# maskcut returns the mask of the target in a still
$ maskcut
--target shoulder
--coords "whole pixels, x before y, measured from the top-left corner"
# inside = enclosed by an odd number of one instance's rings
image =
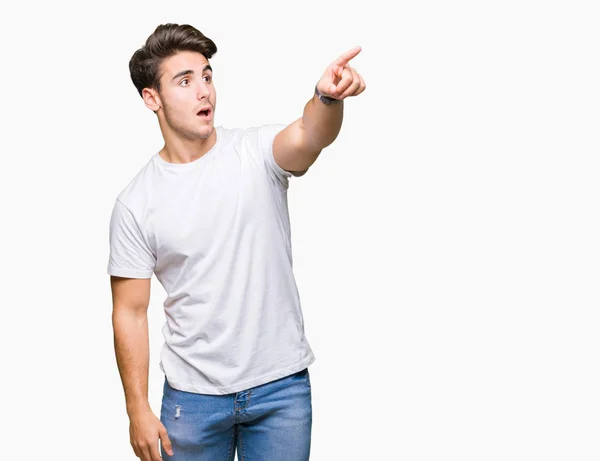
[[[274,136],[283,129],[287,127],[287,125],[279,123],[273,123],[271,124],[265,124],[263,125],[250,127],[245,130],[246,134],[250,135],[269,136]]]
[[[136,173],[124,187],[120,191],[117,195],[116,200],[133,212],[146,202],[152,194],[152,186],[155,182],[156,172],[155,153],[151,157]]]
[[[217,137],[221,136],[221,144],[224,144],[236,138],[243,136],[244,130],[243,128],[232,128],[226,127],[222,125],[218,125],[214,128],[217,134]]]
[[[258,126],[254,126],[244,129],[244,138],[255,148],[262,151],[270,151],[272,147],[273,141],[278,133],[287,127],[287,125],[276,123],[271,124],[266,124]]]

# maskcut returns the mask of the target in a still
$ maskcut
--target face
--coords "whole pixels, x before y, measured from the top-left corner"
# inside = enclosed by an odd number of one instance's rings
[[[216,93],[212,80],[212,70],[207,59],[201,53],[185,51],[165,59],[161,64],[160,92],[155,92],[159,108],[157,113],[163,127],[173,132],[176,136],[191,140],[206,139],[211,135],[214,129],[214,116],[216,105]]]

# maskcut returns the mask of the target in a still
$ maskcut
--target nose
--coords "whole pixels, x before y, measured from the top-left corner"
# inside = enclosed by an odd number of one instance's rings
[[[208,98],[209,94],[210,94],[210,90],[207,84],[203,82],[202,82],[198,84],[197,95],[197,99],[200,100],[207,98]]]

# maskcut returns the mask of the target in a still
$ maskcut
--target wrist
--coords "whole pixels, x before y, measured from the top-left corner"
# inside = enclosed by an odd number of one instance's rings
[[[148,402],[140,401],[141,402],[129,403],[126,405],[126,409],[127,413],[130,418],[134,417],[137,415],[145,413],[152,411]]]
[[[341,101],[336,99],[331,96],[321,93],[318,89],[318,85],[316,85],[315,88],[315,94],[316,96],[320,101],[326,105],[330,105],[339,103]]]

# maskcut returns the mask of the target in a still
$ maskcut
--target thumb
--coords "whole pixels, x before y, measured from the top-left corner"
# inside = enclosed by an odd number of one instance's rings
[[[173,456],[173,454],[172,445],[168,436],[166,428],[163,425],[159,431],[159,435],[161,442],[161,444],[163,448],[169,456]]]

